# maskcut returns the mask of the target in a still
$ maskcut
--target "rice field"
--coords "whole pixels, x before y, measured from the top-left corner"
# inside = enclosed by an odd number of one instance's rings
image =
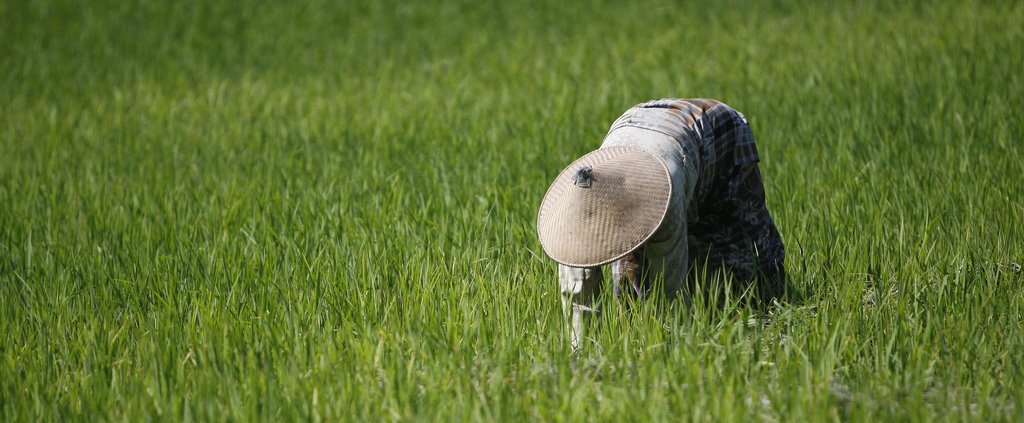
[[[814,2],[810,1],[632,2],[201,1],[0,1],[0,421],[1019,421],[1024,419],[1024,121],[1024,3],[1007,1]],[[658,97],[719,98],[747,115],[758,141],[770,209],[786,242],[789,290],[784,301],[762,308],[698,297],[690,307],[656,300],[635,304],[608,294],[579,355],[571,353],[559,299],[555,263],[543,256],[534,228],[537,208],[547,186],[567,163],[598,146],[611,121],[635,103]]]

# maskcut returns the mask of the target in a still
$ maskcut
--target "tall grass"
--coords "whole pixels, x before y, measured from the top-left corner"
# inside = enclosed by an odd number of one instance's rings
[[[866,421],[1019,420],[1024,410],[1021,264],[1024,260],[1024,196],[1021,116],[1024,10],[1020,2],[912,2],[851,5],[792,1],[676,4],[662,1],[544,4],[459,2],[88,2],[19,0],[0,3],[0,415],[2,420],[527,420]],[[787,244],[790,293],[784,303],[762,310],[697,298],[693,307],[655,302],[630,305],[609,296],[579,356],[570,355],[558,299],[555,265],[542,254],[533,229],[537,204],[551,179],[567,162],[597,146],[611,121],[635,102],[667,96],[718,98],[747,114],[758,140],[771,209]]]

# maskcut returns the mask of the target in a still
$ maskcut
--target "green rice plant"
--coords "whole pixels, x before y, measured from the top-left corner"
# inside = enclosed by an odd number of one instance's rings
[[[15,0],[0,3],[0,421],[107,420],[538,421],[1019,421],[1024,410],[1023,315],[1024,197],[1021,118],[1024,8],[1019,2],[713,2],[422,2],[88,2]],[[596,147],[613,119],[632,105],[656,97],[712,97],[745,113],[758,139],[769,204],[787,245],[788,295],[777,304],[751,308],[734,297],[695,296],[690,304],[606,297],[581,352],[571,354],[559,301],[555,265],[542,254],[534,230],[536,208],[551,179],[570,161]]]

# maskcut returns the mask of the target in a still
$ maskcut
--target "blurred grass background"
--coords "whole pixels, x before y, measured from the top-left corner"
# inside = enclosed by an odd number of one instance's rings
[[[4,420],[526,420],[867,421],[1018,420],[1024,409],[1021,263],[1024,259],[1024,199],[1021,114],[1024,8],[1020,2],[666,2],[275,2],[25,1],[0,1],[0,410]],[[628,312],[611,298],[582,355],[570,357],[558,302],[555,265],[541,253],[532,225],[541,195],[564,164],[596,147],[613,119],[635,103],[658,97],[709,97],[724,101],[748,116],[758,140],[771,210],[787,243],[790,301],[768,310],[643,305]]]

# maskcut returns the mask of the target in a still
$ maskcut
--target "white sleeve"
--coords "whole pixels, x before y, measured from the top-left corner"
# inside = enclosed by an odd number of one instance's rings
[[[601,290],[603,278],[601,267],[581,268],[570,267],[560,264],[558,266],[563,314],[568,319],[568,331],[571,346],[574,352],[579,349],[583,334],[584,320],[596,313],[594,303]]]

